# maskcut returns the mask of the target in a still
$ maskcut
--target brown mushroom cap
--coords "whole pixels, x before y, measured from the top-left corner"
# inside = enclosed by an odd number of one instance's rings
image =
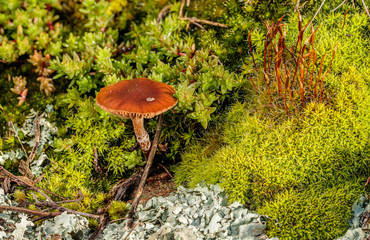
[[[134,118],[138,117],[147,118],[152,118],[172,108],[177,104],[178,100],[173,97],[175,93],[175,89],[171,86],[164,83],[158,82],[145,78],[137,78],[135,79],[121,81],[117,83],[109,85],[101,89],[96,98],[96,102],[103,110],[124,118]]]

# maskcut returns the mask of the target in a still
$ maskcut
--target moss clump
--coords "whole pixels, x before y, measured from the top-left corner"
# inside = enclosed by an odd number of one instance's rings
[[[108,210],[109,215],[111,220],[116,220],[121,218],[124,217],[128,210],[129,209],[126,203],[125,202],[117,201],[112,201]]]
[[[332,74],[327,75],[324,84],[326,90],[331,92],[331,100],[325,103],[310,102],[295,115],[279,119],[268,117],[255,109],[261,106],[254,100],[261,96],[253,97],[248,103],[238,103],[231,110],[226,118],[220,135],[221,143],[210,153],[209,149],[214,148],[207,139],[183,154],[183,161],[176,172],[176,183],[186,182],[192,187],[202,181],[209,183],[219,183],[229,195],[230,202],[237,200],[269,216],[268,229],[269,236],[277,236],[283,239],[333,239],[346,231],[351,210],[351,206],[365,189],[363,185],[370,174],[370,89],[369,68],[356,59],[360,56],[369,57],[362,54],[370,50],[367,37],[354,33],[354,38],[342,40],[338,46],[338,51],[333,66]],[[322,54],[346,34],[339,26],[334,26],[330,20],[338,18],[339,14],[331,16],[321,29],[325,29],[323,35],[317,34],[318,50]],[[367,24],[358,19],[365,19],[365,15],[354,14],[347,19],[348,31],[354,27],[364,28]],[[364,48],[353,50],[348,45],[354,40]],[[332,33],[329,38],[325,33],[329,27]]]
[[[267,227],[270,235],[281,236],[281,239],[334,239],[344,233],[348,228],[348,222],[342,220],[351,218],[352,212],[351,207],[355,199],[357,199],[361,191],[353,191],[358,188],[358,183],[349,183],[341,183],[332,188],[326,188],[322,189],[314,186],[303,191],[294,190],[288,190],[278,195],[274,201],[269,201],[264,207],[259,210],[259,214],[267,214],[274,221],[268,221]],[[303,216],[311,216],[309,219]]]

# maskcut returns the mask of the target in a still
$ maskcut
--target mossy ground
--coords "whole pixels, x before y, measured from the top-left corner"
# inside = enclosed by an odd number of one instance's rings
[[[332,73],[325,79],[326,91],[331,93],[330,101],[325,103],[312,102],[293,115],[284,116],[276,106],[256,108],[265,96],[253,95],[243,103],[236,103],[221,124],[221,130],[217,131],[183,154],[183,160],[176,172],[177,183],[186,183],[190,188],[203,181],[210,183],[219,183],[228,193],[231,202],[236,200],[248,205],[260,213],[269,216],[268,229],[270,236],[277,236],[283,239],[333,239],[344,233],[348,227],[348,221],[351,215],[351,205],[366,191],[364,184],[370,173],[370,146],[369,142],[370,126],[370,97],[369,58],[366,52],[370,51],[368,35],[350,32],[360,26],[366,29],[366,15],[353,15],[348,20],[345,30],[328,19],[319,22],[321,30],[317,35],[318,49],[322,52],[339,42],[340,54],[336,56]],[[358,43],[360,48],[350,49],[349,44]],[[331,16],[331,18],[340,19],[340,14]],[[352,35],[345,39],[345,34]]]
[[[312,24],[317,28],[315,50],[320,61],[328,53],[322,65],[328,71],[333,49],[337,49],[331,68],[323,82],[322,90],[326,95],[325,101],[308,102],[288,115],[277,106],[282,103],[273,97],[274,105],[267,101],[265,79],[255,73],[252,54],[259,67],[263,65],[263,53],[266,30],[262,21],[276,20],[284,14],[283,23],[288,30],[284,40],[290,46],[295,44],[299,28],[296,1],[191,1],[183,6],[180,1],[99,0],[71,1],[58,0],[32,1],[6,0],[0,7],[0,103],[17,127],[21,127],[31,108],[41,113],[51,104],[53,111],[48,113],[47,119],[58,128],[58,135],[39,150],[48,157],[49,163],[44,169],[45,176],[37,186],[50,190],[66,198],[74,198],[79,188],[85,196],[81,203],[68,203],[63,206],[91,213],[104,206],[110,198],[108,192],[119,179],[129,177],[144,164],[141,150],[132,148],[135,142],[131,122],[110,115],[95,105],[95,96],[101,87],[123,80],[138,77],[147,77],[174,86],[179,103],[174,111],[166,114],[161,140],[162,150],[157,153],[156,160],[176,170],[176,182],[195,186],[198,182],[220,183],[229,195],[230,201],[237,200],[269,216],[268,227],[270,236],[297,239],[331,239],[345,232],[352,202],[366,190],[363,185],[369,173],[370,99],[370,61],[369,20],[358,0],[355,5],[348,2],[334,12],[330,12],[343,1],[337,0],[326,3]],[[7,116],[2,113],[0,120],[0,154],[21,148],[9,125]],[[23,88],[29,89],[24,104],[17,106],[21,94],[10,90],[16,85],[11,78],[25,75],[27,83]],[[321,3],[317,1],[309,1],[300,7],[304,26],[310,21]],[[180,17],[181,5],[183,16],[204,19],[227,25],[226,28],[201,23],[202,27]],[[23,156],[6,162],[4,166],[19,176],[18,165]],[[146,121],[149,134],[154,135],[156,119]],[[32,143],[34,136],[23,136],[19,130],[21,142]],[[98,174],[94,164],[96,158],[104,174]],[[255,91],[249,74],[258,86],[261,92]],[[33,197],[27,192],[26,201],[34,202]],[[252,49],[248,43],[248,35],[251,31]],[[271,77],[271,89],[277,84]],[[31,145],[26,145],[26,151],[31,151]],[[113,212],[114,218],[119,218],[119,213]],[[182,159],[180,167],[173,167]]]

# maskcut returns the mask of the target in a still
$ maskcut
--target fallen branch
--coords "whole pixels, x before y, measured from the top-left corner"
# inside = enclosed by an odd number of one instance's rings
[[[43,190],[22,179],[21,178],[14,175],[5,169],[1,166],[0,167],[0,171],[4,172],[7,175],[14,181],[26,187],[30,188],[34,191],[37,192],[47,199],[47,201],[39,201],[36,196],[35,194],[31,193],[33,195],[37,205],[41,207],[49,207],[52,209],[58,210],[62,212],[66,212],[76,214],[87,217],[95,218],[96,219],[100,217],[100,215],[98,215],[87,213],[81,212],[63,207],[58,205],[58,203],[64,203],[77,202],[82,200],[83,199],[83,195],[80,189],[77,196],[75,200],[66,200],[58,202],[56,202],[50,198],[47,194],[44,193],[45,190]],[[26,209],[24,208],[19,208],[22,209]],[[46,212],[44,211],[44,213],[48,213]],[[42,216],[44,215],[40,215],[38,216]],[[46,217],[49,215],[45,215]]]
[[[29,215],[45,217],[54,217],[59,215],[63,212],[47,212],[32,210],[25,208],[9,206],[4,205],[0,205],[0,212],[3,211],[11,211],[15,212],[24,213]]]

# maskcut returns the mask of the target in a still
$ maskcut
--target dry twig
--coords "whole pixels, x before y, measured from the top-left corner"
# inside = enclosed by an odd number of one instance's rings
[[[362,0],[363,6],[364,4],[365,11],[369,17],[370,19],[370,14],[368,9],[364,1],[365,0]]]
[[[104,175],[104,173],[100,166],[99,167],[98,160],[98,155],[96,145],[94,148],[94,160],[93,160],[95,171],[101,175]]]
[[[29,215],[45,217],[54,217],[59,215],[63,212],[47,212],[32,210],[26,208],[9,206],[4,205],[0,205],[0,212],[3,211],[11,211],[15,212],[24,213]]]
[[[168,5],[164,7],[160,12],[157,17],[156,24],[158,26],[160,21],[163,19],[164,15],[166,15],[169,10],[170,10],[171,6],[172,5]]]
[[[144,186],[148,176],[150,168],[153,162],[154,156],[156,152],[157,147],[163,123],[163,115],[162,113],[159,117],[158,124],[157,122],[157,127],[153,142],[147,161],[145,168],[143,173],[138,187],[128,216],[129,217],[128,224],[129,227],[132,227],[133,221],[135,215],[136,209],[143,191],[144,190]]]
[[[203,29],[205,28],[200,24],[203,24],[209,25],[226,28],[228,27],[227,25],[216,22],[211,21],[207,20],[200,19],[193,17],[184,17],[183,12],[183,11],[185,4],[186,0],[182,0],[179,12],[179,17],[182,19],[187,20],[197,26]],[[190,3],[190,1],[188,1],[187,4],[188,6]]]
[[[167,175],[172,179],[173,179],[173,176],[165,166],[160,163],[158,163],[159,166],[166,171]]]

